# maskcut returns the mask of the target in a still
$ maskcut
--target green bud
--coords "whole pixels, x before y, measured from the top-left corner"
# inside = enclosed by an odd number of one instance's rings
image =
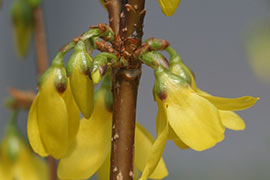
[[[16,46],[17,46],[18,54],[20,57],[24,57],[26,54],[29,47],[30,42],[33,28],[33,19],[32,10],[30,6],[26,0],[15,0],[15,1],[12,6],[11,11],[13,26],[15,34]]]
[[[151,38],[146,41],[146,42],[150,47],[151,50],[155,51],[159,50],[163,50],[169,46],[169,42],[165,40],[153,38]]]
[[[80,72],[88,76],[90,76],[90,66],[92,61],[93,61],[89,54],[88,53],[85,45],[83,41],[78,41],[78,42],[74,48],[74,52],[70,58],[70,59],[67,66],[67,71],[68,75],[71,75],[75,67],[78,68],[79,68]]]
[[[40,6],[42,1],[43,0],[27,0],[29,4],[32,8],[36,8]]]
[[[117,58],[114,54],[104,52],[99,54],[95,57],[90,69],[91,69],[91,76],[95,84],[99,83],[102,78],[102,77],[106,72],[109,64],[115,63]]]
[[[85,45],[83,41],[78,41],[74,49],[74,52],[70,58],[69,63],[68,61],[67,69],[68,75],[70,79],[70,83],[72,94],[74,98],[77,105],[85,118],[89,118],[91,115],[93,111],[93,99],[94,89],[93,82],[90,78],[90,65],[92,61],[92,60],[88,53],[87,52]]]
[[[27,1],[28,0],[15,0],[12,6],[11,11],[12,20],[14,24],[21,23],[27,25],[32,25],[33,23],[33,18],[32,11],[31,7]]]
[[[160,66],[164,67],[162,68],[167,68],[168,70],[169,66],[169,65],[165,57],[161,54],[155,51],[149,51],[151,52],[147,52],[141,55],[139,59],[147,65],[153,68],[154,69],[158,68]]]

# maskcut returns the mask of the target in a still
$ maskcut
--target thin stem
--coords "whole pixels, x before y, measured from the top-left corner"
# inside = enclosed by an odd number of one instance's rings
[[[42,10],[41,7],[39,7],[35,9],[33,13],[34,18],[35,30],[35,42],[37,58],[37,65],[38,77],[39,77],[45,72],[48,67],[48,60],[47,47],[46,40],[45,27]],[[48,163],[50,170],[50,180],[57,180],[57,168],[56,161],[54,158],[50,157],[48,157]]]
[[[117,68],[113,68],[112,74],[113,80],[112,90],[113,94],[113,114],[112,135],[111,158],[110,180],[130,180],[134,179],[134,141],[135,133],[136,113],[137,93],[141,72],[141,62],[133,58],[133,53],[141,44],[143,21],[145,13],[144,7],[145,1],[143,0],[129,0],[127,4],[122,4],[124,1],[118,0],[118,4],[121,3],[121,10],[120,21],[117,21],[119,27],[119,34],[120,38],[116,38],[115,47],[128,62],[127,67]],[[110,13],[114,10],[109,11],[109,17],[113,17]]]
[[[46,41],[45,26],[43,17],[43,13],[41,7],[39,7],[35,9],[33,13],[34,18],[35,30],[35,45],[36,49],[37,61],[38,77],[39,77],[45,72],[48,67],[48,63],[47,46]]]
[[[48,162],[50,174],[50,180],[57,180],[57,163],[55,159],[51,156],[49,156],[47,160]]]

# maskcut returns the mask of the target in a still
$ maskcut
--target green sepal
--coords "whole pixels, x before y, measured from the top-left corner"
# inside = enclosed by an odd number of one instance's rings
[[[170,61],[169,59],[170,67],[170,71],[175,74],[181,77],[187,82],[191,85],[192,83],[192,76],[191,72],[187,66],[184,63],[182,59],[174,49],[170,47],[169,46],[166,50],[170,55]]]
[[[150,48],[152,51],[163,50],[169,46],[169,45],[168,41],[160,39],[155,38],[151,38],[147,40],[146,39],[146,43],[150,46]]]
[[[41,76],[38,83],[38,87],[41,88],[42,88],[43,83],[47,80],[49,76],[53,69],[53,67],[49,67]]]
[[[110,64],[115,64],[117,62],[117,58],[114,54],[105,52],[99,54],[95,57],[90,69],[91,69],[91,76],[93,80],[94,84],[96,84],[100,82],[102,78],[102,77],[106,72],[109,65]]]
[[[168,91],[171,89],[167,89],[173,84],[174,87],[180,86],[184,86],[188,85],[188,82],[181,77],[176,75],[172,73],[168,70],[161,67],[157,67],[154,72],[156,80],[154,86],[153,92],[162,100],[166,99],[168,94]],[[155,100],[155,95],[154,98]]]
[[[147,65],[153,68],[154,69],[158,68],[160,66],[167,69],[169,68],[169,65],[165,57],[161,54],[155,51],[149,51],[151,52],[147,52],[141,55],[140,55],[139,59]]]
[[[39,7],[41,5],[42,1],[43,0],[27,0],[29,4],[33,9]]]
[[[21,23],[25,24],[26,25],[32,25],[33,23],[33,19],[32,10],[30,4],[26,1],[28,0],[15,0],[13,4],[12,3],[11,11],[12,21],[14,24]]]
[[[84,74],[90,76],[90,67],[91,63],[93,60],[89,54],[88,53],[85,45],[83,41],[78,41],[78,42],[74,48],[74,52],[70,58],[67,65],[67,72],[69,76],[71,75],[74,68],[78,68],[79,66],[80,71]]]

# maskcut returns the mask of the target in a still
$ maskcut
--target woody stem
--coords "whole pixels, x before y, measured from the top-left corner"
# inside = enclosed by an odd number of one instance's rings
[[[45,72],[48,67],[48,57],[46,39],[45,26],[42,9],[41,7],[37,7],[34,11],[33,14],[34,18],[35,38],[35,47],[37,58],[37,73],[38,78]],[[56,160],[52,157],[48,157],[48,162],[50,173],[50,180],[57,180],[57,175],[56,171],[57,169],[57,165]]]
[[[112,90],[113,94],[113,116],[112,131],[111,154],[110,180],[134,180],[134,144],[136,117],[137,92],[141,73],[141,63],[137,60],[133,58],[133,53],[141,44],[143,21],[145,13],[144,7],[145,1],[143,0],[131,0],[127,1],[123,0],[106,0],[106,6],[108,10],[110,19],[110,24],[116,35],[114,47],[128,62],[128,66],[117,68],[113,68],[112,74],[113,80]]]

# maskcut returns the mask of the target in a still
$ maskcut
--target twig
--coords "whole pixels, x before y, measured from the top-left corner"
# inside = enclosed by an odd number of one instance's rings
[[[46,41],[45,26],[43,17],[43,13],[41,7],[39,7],[35,9],[33,13],[34,18],[35,32],[35,44],[37,57],[37,61],[38,77],[44,73],[48,67],[48,63],[47,46]]]
[[[9,88],[9,94],[10,94],[12,98],[11,101],[9,101],[7,102],[9,107],[11,107],[13,109],[21,109],[28,110],[30,107],[35,97],[35,93],[31,91],[22,91],[15,88],[11,88],[10,90]]]
[[[143,0],[129,0],[127,4],[122,4],[120,17],[120,21],[117,21],[119,28],[120,26],[119,35],[115,40],[114,48],[118,50],[123,57],[128,60],[128,66],[123,68],[113,68],[113,85],[112,89],[113,93],[113,115],[112,136],[111,159],[110,180],[130,180],[134,179],[134,148],[135,126],[136,113],[137,93],[141,72],[141,63],[133,58],[133,53],[141,43],[143,21],[145,13],[144,7],[145,1]],[[109,17],[112,17],[113,9],[108,11],[109,13]],[[121,3],[121,0],[116,0],[115,5]],[[109,22],[115,26],[114,22]],[[116,7],[117,11],[120,7]]]

